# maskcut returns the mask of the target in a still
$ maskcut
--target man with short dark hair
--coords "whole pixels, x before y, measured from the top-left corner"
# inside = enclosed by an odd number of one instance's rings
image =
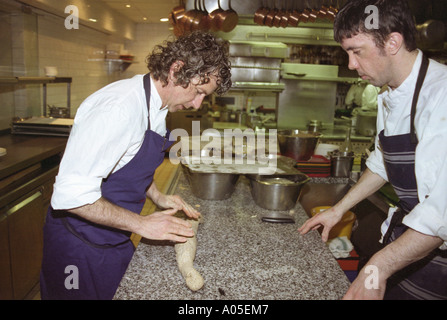
[[[390,208],[388,218],[381,226],[383,247],[370,258],[346,294],[344,299],[447,299],[447,217],[447,86],[447,67],[427,58],[416,46],[413,18],[406,0],[351,0],[338,12],[334,25],[334,36],[349,56],[349,68],[357,71],[362,79],[385,90],[378,98],[377,135],[374,150],[367,161],[367,168],[357,183],[342,200],[330,209],[317,215],[305,222],[299,230],[302,234],[323,225],[322,239],[326,241],[330,230],[341,218],[345,212],[389,182],[393,187],[400,200],[397,208]],[[370,19],[373,12],[377,12],[378,27],[374,28]],[[373,285],[376,280],[379,287]]]

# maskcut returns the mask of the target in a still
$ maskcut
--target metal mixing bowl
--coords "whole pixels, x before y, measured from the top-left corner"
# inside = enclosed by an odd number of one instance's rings
[[[300,174],[286,175],[266,175],[262,176],[258,175],[246,175],[249,179],[251,187],[251,192],[254,200],[257,205],[265,209],[280,211],[290,210],[295,207],[295,206],[300,194],[302,186],[311,179],[305,174],[299,173]]]
[[[206,200],[221,200],[229,198],[235,190],[236,184],[239,178],[240,174],[224,173],[214,173],[202,172],[191,170],[188,166],[182,165],[186,176],[190,184],[192,193],[198,198]]]
[[[277,134],[280,151],[281,155],[283,155],[294,159],[297,161],[307,161],[312,157],[321,134],[317,132],[312,132],[300,130],[280,130]]]

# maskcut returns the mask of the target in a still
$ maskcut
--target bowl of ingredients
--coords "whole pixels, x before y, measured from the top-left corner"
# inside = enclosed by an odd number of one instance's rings
[[[279,175],[247,175],[250,182],[252,196],[256,204],[262,208],[271,210],[280,211],[290,210],[295,207],[295,206],[300,194],[302,186],[311,179],[306,175],[301,173],[286,175],[277,174]]]
[[[313,155],[321,134],[317,132],[312,132],[300,130],[280,130],[277,134],[279,147],[281,155],[283,155],[294,159],[297,161],[306,161],[310,159]]]
[[[185,174],[189,182],[193,194],[200,199],[209,200],[223,200],[229,198],[233,193],[240,175],[233,173],[209,172],[202,172],[199,170],[193,170],[186,165],[182,165]]]

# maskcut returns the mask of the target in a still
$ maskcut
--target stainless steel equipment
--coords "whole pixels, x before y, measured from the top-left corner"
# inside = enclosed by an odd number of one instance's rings
[[[297,201],[302,187],[310,179],[306,175],[299,173],[301,174],[289,175],[266,175],[262,176],[258,175],[248,175],[250,182],[252,195],[254,200],[257,205],[265,209],[280,211],[290,210],[295,207]]]
[[[69,118],[70,116],[70,112],[68,108],[64,107],[60,107],[52,106],[48,105],[49,110],[50,112],[49,116],[55,118]]]
[[[299,130],[280,130],[277,135],[281,154],[288,157],[295,159],[297,161],[307,161],[312,157],[321,134],[317,133]]]
[[[348,153],[344,152],[335,151],[330,153],[331,163],[331,175],[334,177],[350,177],[350,172],[351,174],[354,158],[354,154],[355,153],[351,152]]]
[[[376,133],[376,126],[377,112],[373,111],[359,111],[356,117],[357,117],[356,124],[356,132],[361,135],[368,136],[374,136]]]
[[[37,135],[58,136],[68,136],[74,123],[74,119],[62,118],[35,117],[34,117],[26,119],[21,119],[12,123],[12,133],[15,134]]]
[[[191,170],[186,166],[181,165],[190,184],[192,193],[198,198],[206,200],[221,200],[229,198],[235,190],[235,187],[240,175],[236,174],[200,172]]]
[[[311,132],[321,132],[322,128],[322,122],[318,120],[310,120],[308,124],[308,131]]]

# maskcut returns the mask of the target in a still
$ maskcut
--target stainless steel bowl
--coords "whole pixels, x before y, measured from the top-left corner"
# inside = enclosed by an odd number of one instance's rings
[[[221,200],[229,198],[235,190],[236,184],[239,178],[240,174],[222,173],[214,173],[200,172],[190,169],[188,166],[182,165],[190,185],[192,193],[198,198],[206,200]]]
[[[265,209],[280,211],[290,210],[295,207],[295,206],[300,194],[302,186],[310,180],[309,176],[299,173],[301,174],[285,175],[268,175],[263,176],[257,175],[247,175],[250,181],[252,197],[257,205]]]
[[[281,155],[283,155],[294,159],[297,161],[305,161],[309,160],[312,156],[314,152],[321,134],[317,132],[312,132],[300,130],[280,130],[277,134],[280,151]]]

